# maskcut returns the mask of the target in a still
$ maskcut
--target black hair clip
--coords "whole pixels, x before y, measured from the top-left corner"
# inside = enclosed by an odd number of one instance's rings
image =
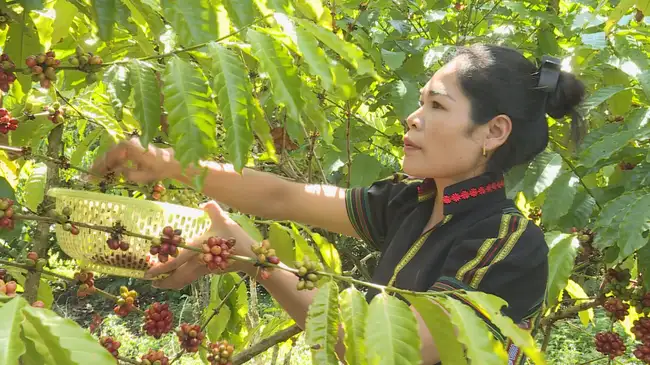
[[[541,89],[547,92],[554,92],[557,86],[559,78],[561,71],[561,60],[558,58],[545,55],[542,58],[540,69],[540,76],[538,86]]]

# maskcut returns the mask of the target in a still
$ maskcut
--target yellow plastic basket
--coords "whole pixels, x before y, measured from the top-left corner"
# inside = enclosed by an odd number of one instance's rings
[[[72,209],[71,221],[104,226],[112,226],[119,221],[129,231],[151,236],[160,235],[164,227],[169,225],[176,229],[181,229],[183,238],[190,239],[204,233],[210,226],[209,216],[202,210],[173,204],[143,200],[108,194],[59,188],[48,190],[48,195],[56,199],[56,209],[59,213],[66,206]],[[151,244],[149,240],[128,236],[122,237],[130,246],[127,251],[111,250],[105,241],[111,236],[105,232],[79,227],[79,234],[75,235],[63,230],[62,225],[56,225],[56,233],[58,242],[65,253],[77,260],[79,265],[86,270],[118,276],[141,278],[149,267],[157,262],[157,257],[149,254]]]

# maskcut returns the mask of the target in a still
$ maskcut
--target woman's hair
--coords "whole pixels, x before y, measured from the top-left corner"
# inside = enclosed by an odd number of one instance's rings
[[[582,137],[583,131],[582,119],[576,109],[585,96],[585,86],[573,74],[558,70],[559,74],[555,88],[548,90],[539,85],[540,75],[540,68],[517,51],[506,47],[491,45],[476,44],[471,46],[457,49],[454,58],[459,62],[457,76],[461,89],[471,104],[471,118],[475,125],[484,124],[499,114],[506,114],[512,120],[512,131],[506,142],[496,150],[488,163],[488,170],[504,172],[517,165],[529,162],[545,149],[548,143],[548,129],[547,114],[556,119],[571,115],[571,130],[574,141],[578,143]]]

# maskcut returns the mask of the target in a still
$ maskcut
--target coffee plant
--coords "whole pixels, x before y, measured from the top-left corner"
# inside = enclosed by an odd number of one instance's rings
[[[624,359],[650,364],[650,75],[649,0],[492,0],[183,0],[19,0],[0,3],[0,318],[0,364],[116,364],[171,364],[183,361],[208,364],[242,364],[274,347],[289,363],[296,338],[304,339],[313,364],[337,364],[337,328],[344,327],[345,361],[349,364],[415,364],[421,361],[417,321],[400,294],[419,312],[436,342],[443,364],[507,364],[507,352],[466,303],[489,315],[497,328],[537,365],[554,355],[545,352],[555,329],[568,319],[579,318],[585,331],[596,327],[595,311],[604,311],[608,329],[595,335],[591,346],[601,357],[581,359],[585,364]],[[134,185],[118,175],[92,176],[88,169],[95,159],[120,140],[137,137],[142,144],[171,149],[184,168],[200,160],[229,162],[237,172],[246,167],[272,172],[295,181],[351,187],[367,185],[400,170],[405,117],[417,107],[419,89],[453,52],[453,47],[476,42],[495,43],[517,48],[533,60],[547,54],[562,58],[563,67],[575,73],[587,86],[588,96],[581,108],[589,130],[580,145],[573,145],[568,121],[549,119],[550,146],[532,162],[509,171],[505,184],[509,195],[529,218],[544,229],[549,247],[549,277],[544,314],[532,333],[517,326],[500,312],[505,301],[482,292],[422,293],[387,287],[369,303],[363,298],[377,258],[371,246],[295,222],[265,220],[232,211],[231,215],[259,244],[253,247],[256,258],[243,257],[234,240],[216,235],[190,246],[188,233],[172,224],[152,233],[135,221],[111,219],[109,196],[133,202],[194,207],[209,199],[201,194],[202,178],[187,186],[168,180]],[[156,262],[173,262],[187,250],[194,251],[210,273],[201,315],[190,324],[170,299],[163,303],[138,294],[143,282],[141,274]],[[304,331],[285,316],[262,317],[254,279],[225,271],[238,260],[256,264],[262,282],[281,269],[298,276],[296,289],[314,292]],[[105,316],[115,316],[126,322],[140,315],[144,321],[138,333],[158,341],[173,335],[174,345],[134,352],[95,315],[77,323],[55,301],[52,286],[78,297],[80,306],[96,297],[109,302]],[[107,201],[96,205],[72,204],[54,195],[57,187],[100,196]],[[95,247],[94,257],[82,261],[62,242]],[[128,274],[114,275],[97,267],[136,268]],[[127,286],[118,277],[131,275]],[[104,287],[99,280],[116,281]]]

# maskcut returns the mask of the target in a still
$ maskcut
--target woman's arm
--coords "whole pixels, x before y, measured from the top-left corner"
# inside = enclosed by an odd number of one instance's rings
[[[146,183],[167,178],[174,179],[189,185],[196,178],[202,176],[206,167],[207,173],[202,193],[241,212],[275,220],[291,220],[318,227],[349,236],[358,237],[347,215],[345,199],[345,190],[334,186],[308,185],[289,181],[272,174],[248,169],[244,169],[240,175],[230,165],[210,162],[201,162],[198,167],[183,169],[174,156],[173,150],[157,148],[151,144],[145,150],[136,137],[120,143],[95,162],[91,172],[102,176],[110,172],[124,175],[126,179],[138,183]]]
[[[247,273],[252,278],[256,278],[294,320],[298,326],[304,329],[306,321],[308,309],[316,294],[317,289],[309,291],[298,291],[296,288],[299,278],[292,273],[282,270],[275,269],[270,278],[262,280],[256,277],[256,268],[248,268]],[[418,330],[421,341],[421,348],[422,360],[421,365],[434,365],[440,361],[440,357],[433,339],[424,321],[415,308],[412,306],[410,307],[416,318],[418,323]],[[344,364],[345,347],[343,343],[344,331],[341,325],[339,329],[338,341],[336,347],[336,351],[339,358]]]

